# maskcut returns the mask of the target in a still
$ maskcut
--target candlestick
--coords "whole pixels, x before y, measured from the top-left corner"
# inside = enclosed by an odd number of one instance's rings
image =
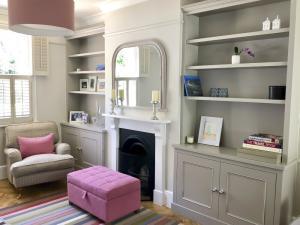
[[[159,101],[151,101],[151,102],[153,106],[153,115],[151,119],[154,120],[159,120],[159,118],[157,116],[157,106],[159,103]]]
[[[117,114],[115,112],[115,110],[116,100],[112,98],[111,99],[111,110],[110,114],[113,115]]]

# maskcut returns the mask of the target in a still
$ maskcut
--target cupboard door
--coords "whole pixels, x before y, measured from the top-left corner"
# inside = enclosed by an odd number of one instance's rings
[[[92,166],[98,165],[102,165],[103,156],[102,155],[103,148],[102,143],[103,145],[102,135],[98,133],[86,131],[81,131],[80,135],[81,151],[81,157],[83,166],[87,167]]]
[[[177,192],[176,195],[176,199],[177,203],[185,207],[198,212],[214,217],[218,217],[218,198],[219,176],[219,172],[220,162],[216,161],[185,154],[178,153],[177,164],[176,173],[177,178],[176,187]]]
[[[221,192],[219,200],[219,216],[221,220],[233,225],[272,225],[274,218],[275,196],[276,174],[261,171],[224,163],[221,164],[220,187]]]
[[[80,144],[79,142],[80,138],[80,134],[78,130],[76,129],[69,128],[62,126],[62,142],[65,143],[69,144],[71,148],[71,153],[73,157],[74,157],[77,162],[80,160],[79,150],[80,148]]]

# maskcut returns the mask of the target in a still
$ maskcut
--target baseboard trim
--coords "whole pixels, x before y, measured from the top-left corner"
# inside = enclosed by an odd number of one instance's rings
[[[0,166],[0,180],[6,179],[7,177],[7,175],[6,166]]]
[[[165,206],[169,208],[171,208],[171,206],[173,202],[173,192],[171,191],[166,190],[165,193]]]

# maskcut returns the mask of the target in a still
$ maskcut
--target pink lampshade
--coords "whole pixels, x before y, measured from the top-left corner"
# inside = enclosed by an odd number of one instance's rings
[[[37,36],[67,36],[72,34],[74,30],[74,0],[8,0],[8,4],[9,28],[16,32]]]

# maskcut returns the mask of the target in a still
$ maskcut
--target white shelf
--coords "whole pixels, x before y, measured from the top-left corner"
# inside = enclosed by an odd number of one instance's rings
[[[101,92],[95,92],[81,91],[69,91],[69,94],[74,94],[89,95],[96,95],[105,96],[105,93]]]
[[[69,58],[76,58],[87,57],[100,55],[104,55],[105,53],[105,51],[99,51],[97,52],[82,53],[78,54],[70,55]]]
[[[80,71],[76,72],[78,71],[70,72],[68,73],[71,75],[77,75],[92,74],[105,74],[105,71],[103,70],[101,71]]]
[[[186,42],[189,44],[201,46],[202,45],[207,45],[224,43],[238,41],[260,40],[265,39],[276,38],[287,37],[289,34],[289,28],[281,28],[283,29],[264,31],[260,31],[244,33],[228,35],[218,36],[213,37],[201,38],[189,40]]]
[[[69,37],[67,37],[67,40],[71,40],[84,38],[96,35],[103,34],[105,33],[105,27],[101,27],[97,28],[89,28],[75,31],[74,35],[73,35]]]
[[[187,69],[190,70],[206,70],[225,69],[229,69],[248,68],[256,68],[275,67],[285,67],[287,66],[287,62],[264,62],[260,63],[250,63],[232,64],[228,64],[210,65],[204,65],[188,66]]]
[[[187,97],[185,98],[189,100],[200,101],[207,101],[224,102],[228,102],[245,103],[249,103],[266,104],[272,104],[283,105],[285,104],[285,100],[279,100],[261,99],[243,98],[232,98],[214,97],[206,97],[200,96],[198,97]]]
[[[283,1],[285,0],[263,0],[265,1],[259,0],[204,0],[199,2],[185,5],[182,8],[184,12],[188,15],[197,15],[197,16],[213,14],[221,12],[240,9],[245,8],[256,5],[269,4],[267,3]]]

